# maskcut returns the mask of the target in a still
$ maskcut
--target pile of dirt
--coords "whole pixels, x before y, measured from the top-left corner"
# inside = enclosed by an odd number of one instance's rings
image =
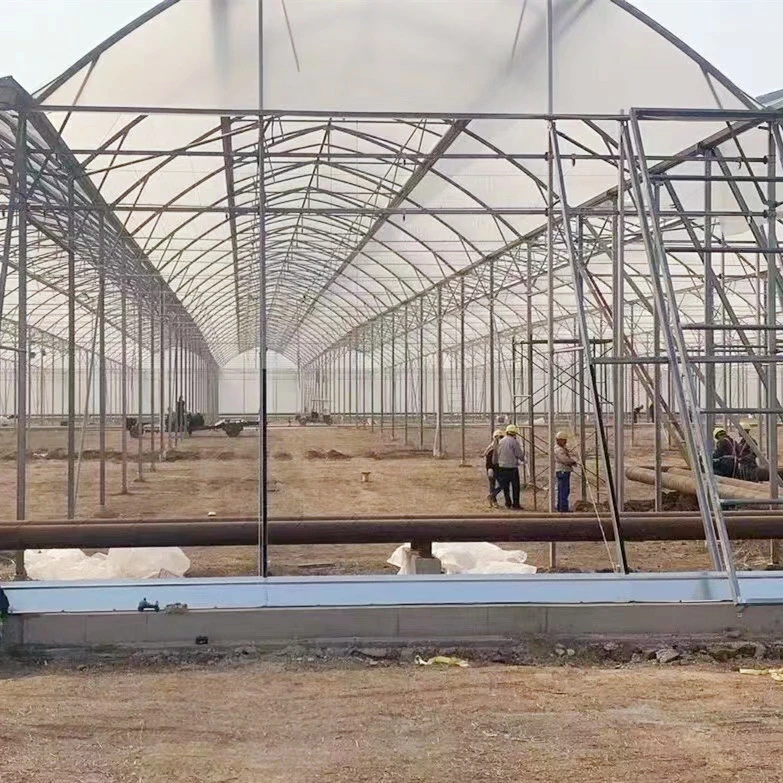
[[[347,460],[352,458],[351,455],[345,454],[339,451],[332,449],[327,451],[311,449],[305,452],[305,458],[309,460]]]
[[[662,509],[669,511],[699,511],[698,501],[695,496],[675,491],[663,492],[662,499]],[[655,510],[655,499],[626,499],[624,506],[624,512],[651,512]],[[591,512],[596,511],[608,513],[610,509],[608,502],[601,502],[596,505],[588,501],[579,500],[574,503],[573,510],[577,512]]]
[[[169,462],[188,461],[196,461],[202,459],[202,453],[194,451],[185,451],[171,450],[165,453],[165,461]]]
[[[370,450],[363,455],[367,458],[377,460],[384,460],[405,459],[425,457],[432,457],[432,451],[427,449],[397,448],[386,448],[379,450]]]
[[[53,448],[51,449],[40,449],[27,452],[27,461],[39,460],[48,461],[64,461],[68,459],[68,450],[64,448]],[[81,452],[81,460],[85,462],[100,461],[100,453],[99,449],[86,449]],[[121,450],[106,449],[105,458],[107,462],[116,463],[122,463],[122,454]],[[144,451],[141,458],[145,462],[156,461],[159,457],[159,452]],[[133,448],[129,448],[126,454],[126,458],[129,463],[138,460],[138,452]],[[1,455],[0,460],[5,461],[16,461],[16,454],[8,452]],[[197,453],[187,452],[193,456],[180,457],[180,459],[201,459],[201,455]]]

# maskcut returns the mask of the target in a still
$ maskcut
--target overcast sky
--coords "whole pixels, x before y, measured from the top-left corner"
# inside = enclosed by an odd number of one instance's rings
[[[783,88],[783,49],[778,40],[783,25],[783,0],[634,0],[635,4],[703,55],[746,91],[755,95]],[[122,26],[156,4],[155,0],[0,0],[0,75],[12,75],[30,91],[34,91],[62,72],[76,60]]]

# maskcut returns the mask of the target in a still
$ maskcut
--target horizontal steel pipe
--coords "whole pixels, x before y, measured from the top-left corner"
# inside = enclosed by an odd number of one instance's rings
[[[612,526],[609,520],[602,521],[603,535],[598,520],[563,517],[556,520],[512,517],[484,520],[313,521],[271,522],[269,526],[270,545],[344,544],[389,544],[412,541],[578,542],[596,542],[612,538]],[[258,526],[256,521],[199,521],[189,525],[159,521],[154,523],[134,524],[119,522],[100,524],[63,524],[51,525],[7,524],[0,527],[0,550],[14,550],[49,548],[99,549],[113,547],[198,546],[231,546],[258,545]],[[632,518],[624,520],[623,531],[627,541],[702,540],[704,536],[702,521],[697,517]],[[728,519],[729,534],[736,539],[760,539],[783,538],[783,514],[737,515]]]
[[[573,512],[565,516],[561,513],[530,512],[502,513],[493,515],[460,515],[438,516],[426,515],[318,516],[274,517],[269,522],[282,523],[364,523],[378,525],[418,522],[447,525],[456,522],[468,522],[475,521],[481,524],[502,523],[507,520],[512,521],[562,522],[566,520],[570,522],[583,521],[595,523],[600,516],[593,512]],[[236,524],[258,524],[257,517],[234,516],[230,517],[200,517],[158,518],[121,518],[110,520],[96,518],[79,520],[56,519],[52,520],[0,521],[0,531],[7,527],[15,528],[21,525],[29,527],[51,526],[91,527],[112,525],[130,527],[135,526],[176,525],[189,526],[206,523],[219,525]],[[650,512],[622,512],[621,519],[625,521],[652,522],[656,520],[672,519],[689,521],[702,519],[698,511],[672,511]],[[779,512],[764,510],[749,510],[741,512],[727,512],[727,516],[737,515],[745,519],[757,518],[766,519],[772,514],[783,520],[783,511]]]
[[[503,512],[494,515],[482,514],[452,515],[445,516],[423,515],[335,515],[276,517],[270,518],[270,522],[386,522],[431,521],[443,522],[480,520],[487,521],[498,521],[506,519],[562,520],[566,518],[560,513],[528,512]],[[97,525],[116,524],[139,525],[163,523],[170,524],[190,524],[206,522],[258,523],[257,516],[241,516],[221,517],[199,516],[195,517],[149,518],[119,518],[111,520],[96,518],[77,520],[56,519],[50,520],[28,520],[23,523],[29,525]],[[671,516],[681,518],[683,512],[629,512],[623,515],[624,518],[636,517],[647,518]],[[598,516],[592,512],[571,512],[567,518],[595,520]],[[7,525],[17,525],[16,520],[0,521],[0,528]],[[697,517],[698,512],[685,512]]]

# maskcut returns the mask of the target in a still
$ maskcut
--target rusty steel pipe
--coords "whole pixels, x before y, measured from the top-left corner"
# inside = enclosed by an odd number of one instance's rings
[[[758,494],[766,498],[770,497],[768,487],[758,482],[754,482],[733,478],[721,476],[716,476],[719,486],[732,486],[746,491],[755,495]],[[683,468],[671,467],[667,472],[672,475],[676,475],[693,478],[694,475],[692,471]]]
[[[269,532],[271,545],[352,544],[389,544],[413,541],[574,542],[597,542],[603,540],[598,520],[562,517],[557,520],[507,517],[498,519],[474,520],[318,521],[270,522]],[[6,524],[0,527],[0,550],[10,550],[53,548],[100,549],[114,547],[203,546],[243,546],[258,545],[258,522],[254,521],[201,521],[186,525],[174,522],[75,524]],[[701,518],[675,516],[649,519],[631,517],[624,520],[624,534],[627,541],[703,540],[704,534]],[[730,536],[735,539],[768,539],[783,538],[783,514],[770,513],[766,515],[732,515],[727,521]],[[608,519],[600,523],[607,541],[612,539],[612,525]]]
[[[661,486],[667,489],[676,490],[688,494],[697,495],[696,478],[667,472],[660,475]],[[719,483],[720,494],[721,498],[730,500],[743,499],[762,499],[766,497],[758,491],[737,487],[731,484]],[[630,480],[650,485],[655,485],[655,472],[647,469],[632,466],[625,469],[625,476]]]

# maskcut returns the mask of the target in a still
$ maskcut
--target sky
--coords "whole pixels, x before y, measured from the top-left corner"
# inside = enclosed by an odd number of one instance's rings
[[[783,0],[634,0],[635,4],[709,60],[748,93],[756,95],[783,88],[783,49],[779,42],[779,32],[783,27]],[[156,4],[155,0],[0,0],[0,76],[12,75],[29,91],[34,91],[68,68],[75,61],[114,32]]]

